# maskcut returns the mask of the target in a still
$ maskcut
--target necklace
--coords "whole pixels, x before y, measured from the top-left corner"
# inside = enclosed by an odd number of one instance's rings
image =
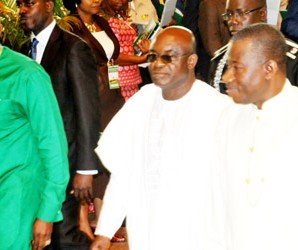
[[[96,32],[96,26],[94,22],[91,24],[85,23],[84,21],[84,23],[88,30],[92,33]]]

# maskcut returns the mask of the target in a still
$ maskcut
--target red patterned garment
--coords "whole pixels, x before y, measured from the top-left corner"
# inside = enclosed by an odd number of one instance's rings
[[[108,19],[109,24],[119,41],[120,45],[120,53],[131,55],[134,55],[133,46],[134,41],[137,35],[135,30],[124,20],[120,20],[120,19],[112,17]],[[129,99],[134,93],[138,91],[138,86],[142,81],[138,65],[131,65],[129,66],[119,66],[119,77],[121,92],[125,100]]]

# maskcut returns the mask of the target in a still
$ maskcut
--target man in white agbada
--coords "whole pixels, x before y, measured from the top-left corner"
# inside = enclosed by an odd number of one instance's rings
[[[225,111],[219,124],[218,138],[218,173],[221,181],[215,180],[215,184],[221,183],[219,198],[223,196],[225,226],[224,228],[227,246],[228,250],[298,250],[298,201],[297,197],[298,185],[298,160],[297,156],[298,140],[298,88],[291,85],[286,78],[286,46],[285,41],[280,32],[266,24],[251,25],[233,36],[228,55],[228,69],[224,75],[223,79],[227,87],[227,92],[237,104],[231,106]]]
[[[205,215],[204,217],[206,186],[206,182],[209,171],[209,161],[216,123],[221,111],[231,101],[228,97],[220,94],[214,89],[205,83],[195,79],[194,68],[197,61],[195,41],[193,34],[188,30],[182,27],[171,26],[160,32],[152,43],[148,59],[150,63],[149,69],[154,84],[146,85],[128,101],[113,119],[104,132],[96,150],[103,163],[111,173],[111,179],[106,191],[99,221],[95,232],[96,238],[90,249],[108,249],[111,238],[120,226],[125,216],[130,250],[202,250]]]

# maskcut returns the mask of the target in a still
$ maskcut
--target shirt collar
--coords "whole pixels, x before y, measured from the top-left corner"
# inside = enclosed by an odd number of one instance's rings
[[[262,110],[267,111],[265,112],[272,110],[272,111],[276,111],[280,109],[283,109],[284,104],[287,102],[289,96],[288,95],[289,92],[291,92],[291,88],[292,86],[288,79],[286,79],[286,81],[281,91],[275,96],[271,98],[264,102],[262,106]]]
[[[54,28],[56,24],[56,21],[54,20],[44,29],[36,36],[32,33],[31,34],[31,40],[32,42],[33,38],[36,38],[39,42],[39,44],[44,46],[45,47]]]

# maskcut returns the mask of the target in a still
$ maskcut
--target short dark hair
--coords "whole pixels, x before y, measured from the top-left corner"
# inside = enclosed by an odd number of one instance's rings
[[[242,29],[235,34],[231,39],[232,42],[236,42],[244,39],[248,39],[252,41],[252,46],[251,48],[253,53],[258,57],[260,61],[272,60],[276,61],[280,69],[284,73],[286,73],[286,65],[287,57],[286,55],[287,51],[287,47],[285,39],[281,32],[271,25],[263,23],[257,23],[259,24],[254,24]]]
[[[72,12],[76,11],[77,4],[78,6],[81,2],[81,0],[63,0],[63,5],[64,3],[65,8]]]

